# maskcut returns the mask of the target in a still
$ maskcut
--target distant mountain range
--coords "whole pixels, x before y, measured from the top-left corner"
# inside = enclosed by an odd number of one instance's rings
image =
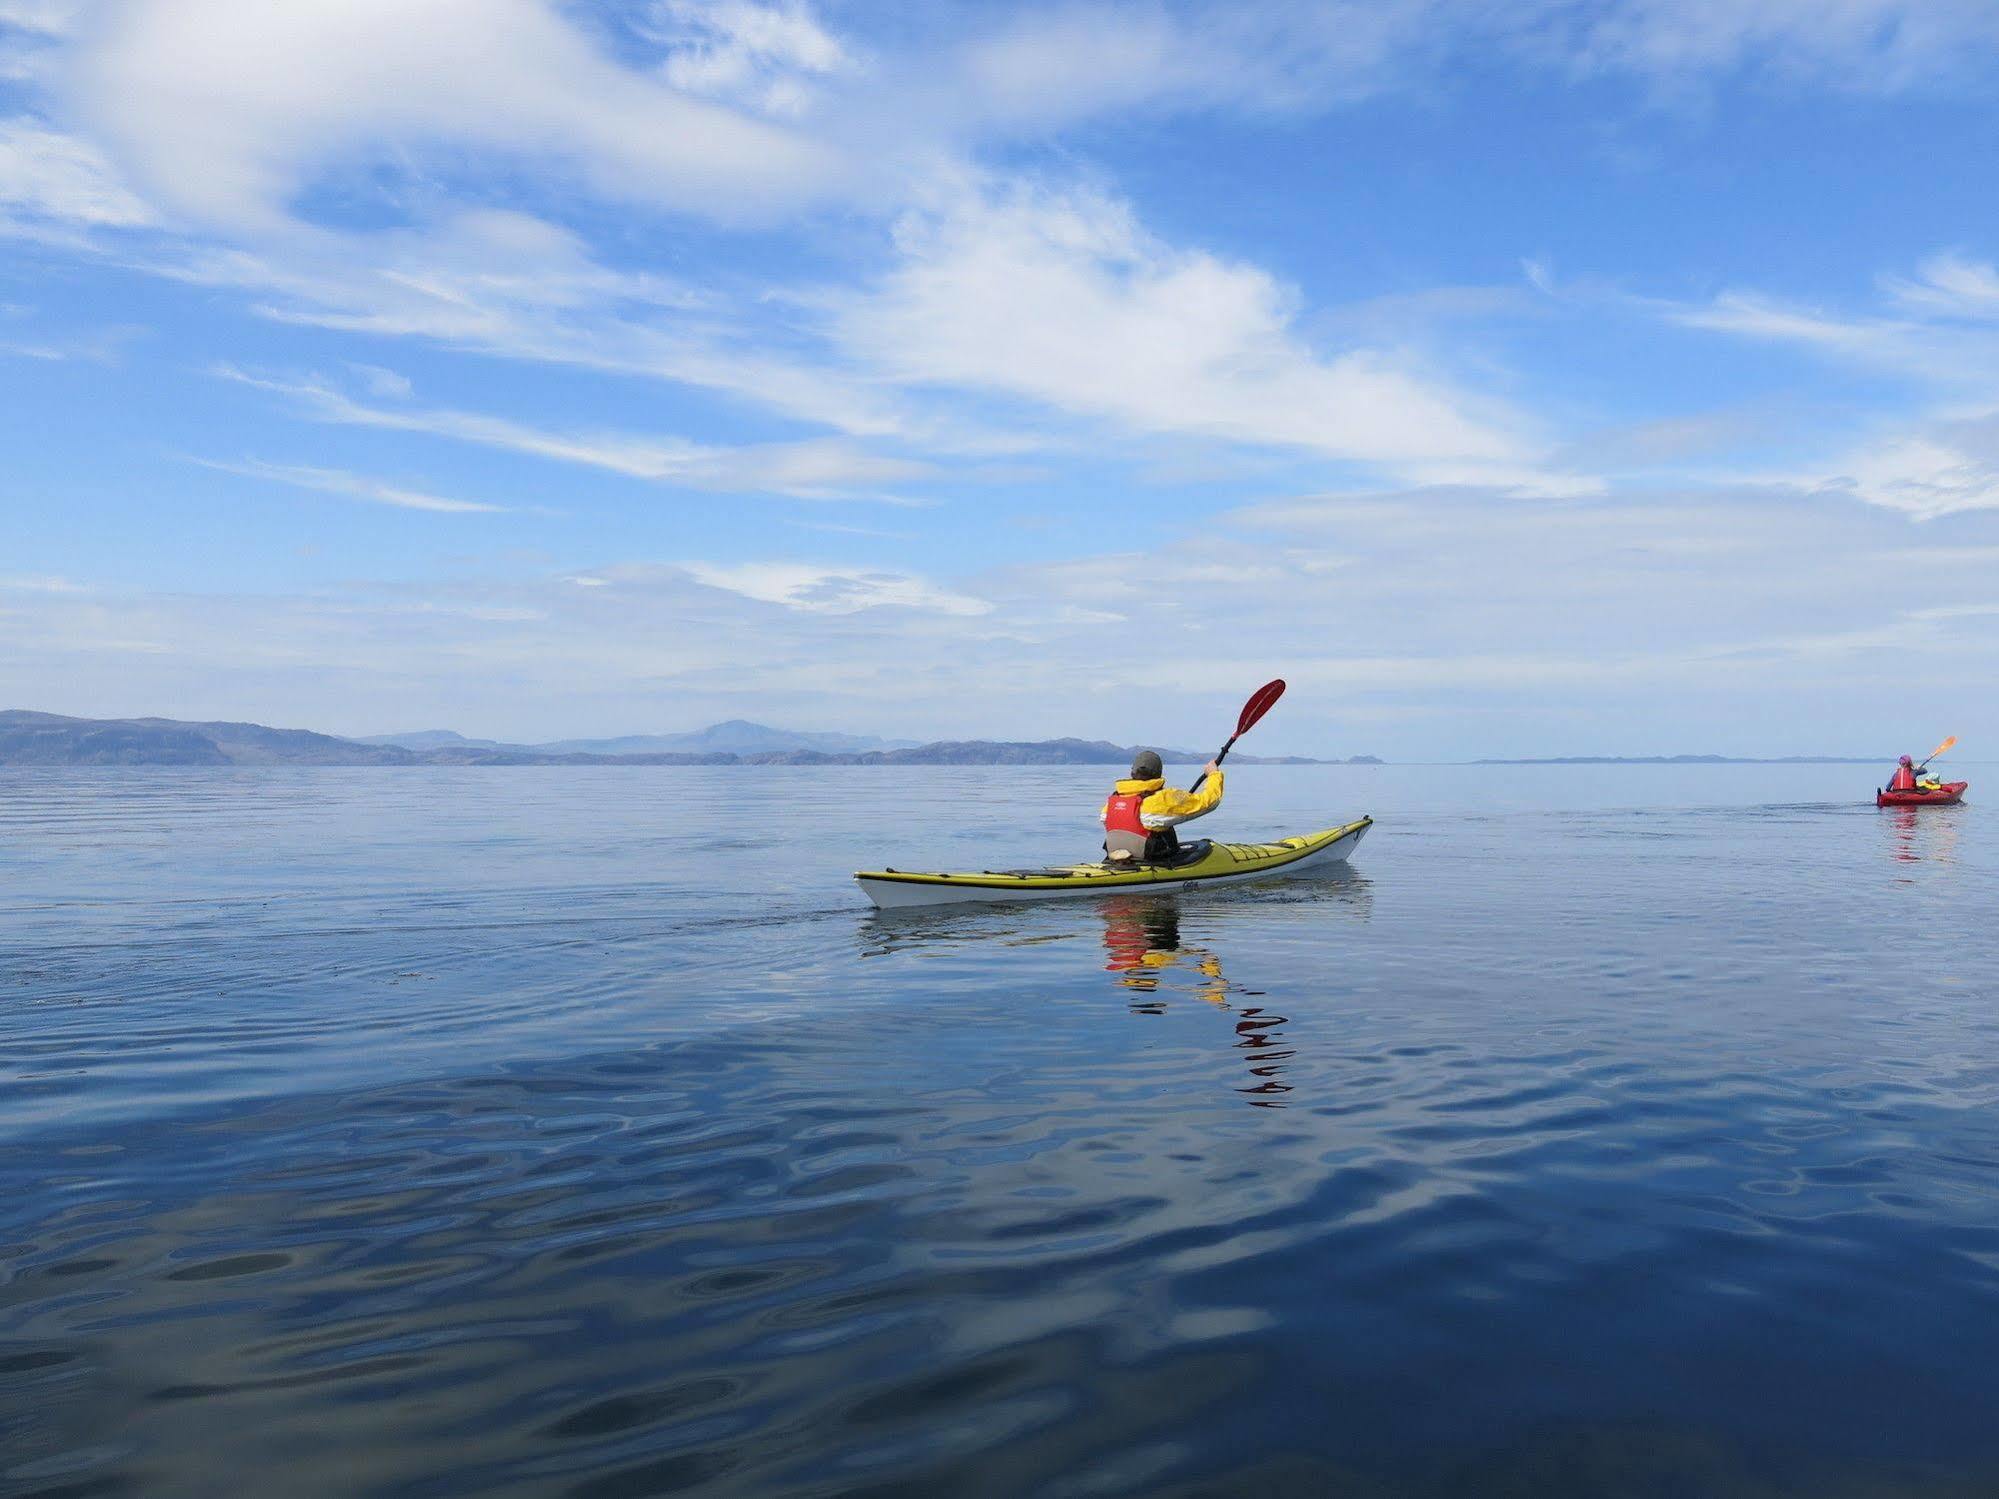
[[[1623,757],[1589,756],[1516,759],[1483,759],[1471,763],[1482,765],[1709,765],[1732,764],[1872,764],[1893,760],[1893,756],[1836,757],[1830,756],[1793,756],[1758,758],[1733,757],[1705,754],[1683,754],[1668,756]]]
[[[429,730],[362,738],[356,742],[417,750],[480,749],[527,753],[621,757],[652,754],[731,754],[736,756],[807,751],[840,754],[919,747],[919,741],[833,733],[789,731],[738,719],[722,722],[694,732],[666,735],[636,735],[605,739],[577,739],[519,744],[468,738],[449,730]]]
[[[159,718],[95,720],[11,709],[0,713],[0,766],[210,766],[301,765],[334,766],[511,765],[1128,765],[1134,750],[1107,742],[1066,739],[1033,742],[951,741],[921,744],[850,735],[790,732],[735,719],[691,734],[558,741],[527,746],[467,738],[447,729],[356,739],[237,722],[185,722]],[[1235,756],[1236,762],[1252,764],[1331,763],[1299,757]],[[1168,764],[1204,764],[1207,753],[1162,749]],[[1371,757],[1358,756],[1345,763],[1381,763]]]

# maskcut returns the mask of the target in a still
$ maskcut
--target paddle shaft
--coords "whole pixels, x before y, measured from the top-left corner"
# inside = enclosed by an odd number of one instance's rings
[[[1232,736],[1217,755],[1214,762],[1218,768],[1240,736],[1239,734]],[[1207,778],[1206,770],[1193,782],[1190,788],[1190,794],[1199,790]]]

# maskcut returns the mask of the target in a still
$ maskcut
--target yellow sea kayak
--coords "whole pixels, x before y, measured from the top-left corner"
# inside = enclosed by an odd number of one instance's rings
[[[1272,843],[1252,844],[1202,843],[1185,850],[1182,859],[1171,864],[1113,865],[1101,862],[1030,870],[945,873],[924,873],[887,870],[858,872],[854,877],[876,907],[895,908],[968,902],[1017,901],[1254,879],[1345,860],[1370,827],[1373,819],[1365,817],[1349,824]]]

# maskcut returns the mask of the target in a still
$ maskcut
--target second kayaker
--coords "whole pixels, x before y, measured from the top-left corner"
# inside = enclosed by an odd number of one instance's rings
[[[1912,791],[1917,788],[1917,778],[1912,757],[1906,753],[1899,757],[1898,765],[1887,787],[1890,792],[1903,792]]]
[[[1161,758],[1155,751],[1143,750],[1134,755],[1130,776],[1117,782],[1100,814],[1105,831],[1104,848],[1108,861],[1167,862],[1178,849],[1177,826],[1213,811],[1223,801],[1223,776],[1215,760],[1204,766],[1205,779],[1195,792],[1165,786]]]
[[[1916,767],[1910,755],[1905,754],[1899,757],[1898,766],[1887,787],[1889,792],[1936,791],[1942,784],[1938,778],[1928,773],[1926,767]]]

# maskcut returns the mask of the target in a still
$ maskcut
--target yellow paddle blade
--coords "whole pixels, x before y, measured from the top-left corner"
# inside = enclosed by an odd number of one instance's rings
[[[1949,750],[1958,742],[1955,735],[1947,737],[1924,761],[1925,764]]]

